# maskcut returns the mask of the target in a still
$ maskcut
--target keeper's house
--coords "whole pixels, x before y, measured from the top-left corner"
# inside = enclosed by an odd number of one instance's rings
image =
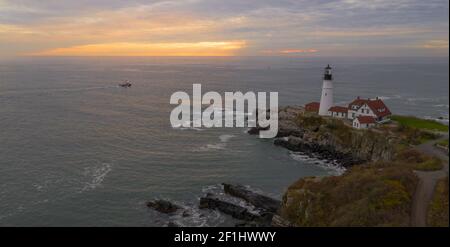
[[[333,106],[329,108],[328,112],[328,116],[341,119],[347,119],[351,121],[354,128],[363,129],[374,127],[376,124],[380,124],[386,122],[390,120],[389,118],[392,114],[388,107],[384,103],[382,100],[377,97],[376,99],[363,99],[358,97],[350,103],[347,107],[339,106]],[[317,102],[313,102],[305,105],[305,110],[313,112],[317,112],[321,105]]]

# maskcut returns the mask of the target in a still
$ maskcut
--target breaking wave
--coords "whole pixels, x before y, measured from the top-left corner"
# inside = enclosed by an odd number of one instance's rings
[[[343,174],[346,170],[346,168],[342,166],[336,161],[332,161],[316,158],[318,157],[312,157],[306,154],[299,152],[290,152],[290,157],[295,160],[304,163],[311,165],[316,165],[328,171],[330,175],[334,175],[338,176]]]
[[[90,178],[90,179],[85,185],[82,189],[81,191],[87,191],[92,190],[100,186],[108,174],[112,169],[112,168],[111,164],[105,163],[100,164],[102,165],[98,165],[91,167],[89,167],[84,170],[84,175]]]
[[[220,135],[219,138],[220,142],[211,144],[208,144],[196,150],[197,151],[203,151],[218,150],[222,150],[226,149],[228,141],[231,139],[236,136],[235,135],[231,135],[225,134],[224,135]]]

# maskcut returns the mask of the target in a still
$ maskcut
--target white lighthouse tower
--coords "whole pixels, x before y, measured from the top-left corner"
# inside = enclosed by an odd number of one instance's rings
[[[319,111],[319,115],[323,116],[327,116],[328,114],[328,110],[334,105],[333,98],[333,84],[332,69],[329,64],[325,69],[323,83],[322,92]]]

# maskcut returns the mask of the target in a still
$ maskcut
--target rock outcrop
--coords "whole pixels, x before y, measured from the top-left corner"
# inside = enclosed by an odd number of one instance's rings
[[[345,167],[349,167],[357,164],[361,164],[368,161],[389,160],[392,158],[394,150],[393,145],[395,138],[391,138],[383,133],[379,133],[375,130],[362,131],[354,129],[341,120],[337,119],[319,117],[313,114],[305,113],[304,108],[300,107],[285,107],[279,109],[279,129],[277,137],[274,141],[275,145],[281,146],[292,151],[301,152],[310,155],[314,154],[318,158],[335,161]],[[250,128],[248,133],[256,135],[261,129],[260,127]]]
[[[205,197],[200,198],[200,202],[199,207],[201,209],[209,209],[218,210],[225,214],[229,215],[237,219],[247,221],[254,221],[258,219],[259,215],[254,214],[250,212],[244,207],[225,201],[210,194]]]
[[[238,227],[266,227],[271,226],[273,217],[281,206],[281,201],[272,198],[253,191],[247,187],[242,185],[227,184],[223,184],[223,192],[208,193],[200,199],[198,208],[202,209],[217,210],[240,221],[240,222],[235,225]],[[187,206],[182,207],[170,201],[157,199],[147,203],[147,207],[163,214],[166,214],[177,219],[182,218],[191,217],[192,208]],[[181,225],[172,219],[166,226],[171,227],[178,227]]]
[[[254,192],[241,185],[223,184],[224,188],[224,192],[230,195],[235,197],[240,198],[251,204],[257,208],[262,210],[265,212],[276,213],[279,208],[281,204],[281,201],[273,199],[273,198],[263,195]]]
[[[169,201],[165,200],[155,200],[147,203],[147,207],[151,208],[161,213],[167,214],[171,214],[174,213],[179,210],[183,208]]]
[[[217,210],[234,218],[243,221],[235,226],[241,227],[264,226],[266,227],[271,225],[272,219],[277,212],[281,205],[281,201],[272,198],[255,192],[242,185],[223,184],[225,194],[246,202],[247,206],[244,207],[242,203],[234,202],[212,194],[208,194],[200,199],[199,208],[206,209]]]

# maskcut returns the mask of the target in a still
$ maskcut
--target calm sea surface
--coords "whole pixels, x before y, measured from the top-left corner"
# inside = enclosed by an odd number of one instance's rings
[[[263,191],[271,196],[280,197],[286,187],[301,177],[333,175],[340,171],[273,146],[271,140],[262,140],[244,133],[246,129],[172,129],[168,117],[173,107],[169,103],[170,94],[181,90],[192,94],[192,83],[202,83],[204,91],[216,91],[222,94],[226,91],[278,91],[280,105],[299,105],[320,99],[322,69],[329,63],[335,68],[335,101],[339,104],[346,104],[358,95],[362,97],[381,96],[394,113],[433,118],[443,117],[448,119],[449,108],[449,80],[448,59],[366,59],[332,58],[328,59],[284,58],[22,58],[11,60],[0,60],[0,226],[161,226],[172,220],[187,225],[227,225],[231,221],[223,215],[196,209],[197,198],[209,191],[217,191],[221,182],[241,183]],[[155,198],[169,199],[192,208],[189,218],[162,216],[145,208],[145,202]],[[125,79],[132,81],[134,87],[127,89],[119,88],[116,84]]]

